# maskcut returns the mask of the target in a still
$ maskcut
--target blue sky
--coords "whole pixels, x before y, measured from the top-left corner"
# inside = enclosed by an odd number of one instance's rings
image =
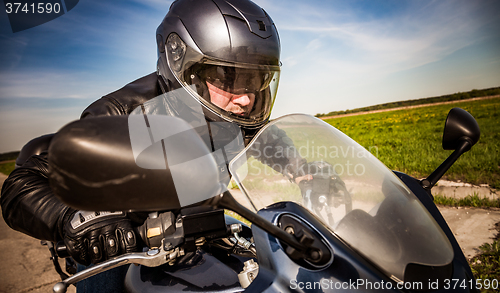
[[[406,1],[256,0],[272,17],[279,31],[282,45],[282,73],[273,117],[299,112],[313,114],[349,109],[393,101],[413,99],[471,90],[500,86],[500,1],[460,1]],[[80,0],[79,4],[65,15],[45,24],[22,32],[12,33],[5,11],[0,11],[0,116],[0,153],[19,149],[31,138],[56,131],[67,123],[78,118],[82,110],[93,101],[133,80],[154,71],[156,67],[155,31],[173,1],[150,0],[144,1],[106,1]]]

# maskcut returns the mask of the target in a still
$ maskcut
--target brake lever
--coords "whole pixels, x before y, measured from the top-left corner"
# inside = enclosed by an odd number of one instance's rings
[[[66,292],[69,285],[74,284],[82,280],[86,279],[95,275],[126,264],[134,264],[143,265],[149,267],[156,267],[167,263],[174,259],[178,256],[183,255],[183,250],[178,248],[171,250],[165,251],[162,244],[161,248],[150,249],[149,251],[140,253],[129,253],[108,260],[99,264],[95,265],[77,273],[74,275],[54,285],[53,290],[54,293],[62,293]]]

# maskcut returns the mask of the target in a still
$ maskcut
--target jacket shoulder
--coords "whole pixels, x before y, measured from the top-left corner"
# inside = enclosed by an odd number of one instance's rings
[[[16,168],[22,166],[30,157],[34,155],[38,155],[45,151],[49,150],[50,143],[54,135],[55,134],[47,134],[33,139],[23,146],[16,160],[15,165],[16,163]]]
[[[94,102],[82,112],[81,119],[90,116],[129,115],[135,108],[158,95],[158,77],[156,71],[132,82],[117,90],[104,96],[100,99]]]

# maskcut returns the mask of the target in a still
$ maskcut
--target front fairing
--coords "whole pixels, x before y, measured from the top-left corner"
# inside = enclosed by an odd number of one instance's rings
[[[278,119],[267,125],[239,156],[230,163],[230,170],[243,193],[257,210],[261,209],[278,202],[291,201],[307,208],[328,230],[330,234],[344,242],[366,260],[373,264],[389,278],[395,282],[403,282],[409,278],[405,273],[415,266],[434,268],[450,267],[454,256],[453,249],[447,237],[431,215],[408,187],[368,151],[338,130],[318,119],[307,115],[290,115]],[[318,162],[331,165],[334,169],[327,174],[312,174],[314,178],[328,178],[331,187],[315,189],[322,190],[327,205],[314,200],[314,179],[307,192],[290,177],[296,178],[303,174],[290,174],[291,169],[286,166],[270,165],[269,162],[283,162],[282,158],[293,153],[298,154],[309,164]],[[291,143],[287,149],[277,149],[275,143],[268,144],[260,138],[269,136],[269,132],[276,132],[276,128],[285,132]],[[305,170],[307,175],[312,170]]]
[[[252,284],[244,292],[367,292],[431,292],[435,293],[456,292],[477,292],[474,288],[474,281],[466,264],[462,263],[460,259],[456,258],[452,261],[451,266],[453,273],[446,278],[433,280],[430,278],[418,279],[419,275],[414,275],[412,280],[396,283],[383,273],[372,263],[352,249],[349,245],[334,235],[320,220],[304,207],[293,202],[281,202],[260,210],[257,214],[278,225],[281,217],[285,215],[292,215],[316,231],[324,242],[328,243],[334,252],[334,257],[328,265],[320,269],[309,269],[299,265],[291,259],[285,252],[280,241],[265,232],[254,225],[252,229],[256,245],[259,264],[259,274]],[[450,282],[458,282],[460,286],[450,287]]]
[[[232,173],[239,180],[240,187],[252,202],[248,206],[254,205],[259,210],[258,214],[277,226],[284,215],[295,217],[318,233],[318,241],[322,241],[332,250],[332,258],[325,266],[315,269],[307,268],[296,263],[286,254],[281,242],[253,224],[252,231],[257,251],[257,260],[259,264],[259,272],[256,279],[245,290],[235,281],[245,261],[204,251],[202,261],[190,267],[163,269],[131,266],[127,279],[127,292],[335,292],[339,291],[358,292],[398,292],[431,291],[435,293],[448,292],[446,280],[458,280],[467,284],[467,288],[457,287],[453,292],[474,292],[469,285],[474,282],[470,269],[456,241],[436,207],[428,195],[413,178],[401,173],[396,173],[397,179],[377,160],[369,159],[370,163],[364,161],[366,153],[361,153],[359,159],[365,162],[365,167],[375,165],[377,172],[372,172],[374,179],[365,184],[352,184],[358,182],[346,175],[339,174],[336,183],[344,182],[347,193],[337,190],[336,196],[352,195],[351,208],[346,208],[348,201],[340,201],[340,205],[332,209],[334,216],[334,222],[331,226],[327,218],[322,217],[325,213],[325,207],[317,214],[304,206],[300,188],[283,175],[269,170],[263,178],[261,184],[246,185],[244,180],[253,179],[252,168],[257,168],[255,157],[248,156],[243,163],[243,158],[252,144],[230,164]],[[363,252],[366,246],[358,245],[344,234],[338,232],[344,224],[356,232],[355,228],[348,216],[351,211],[361,210],[371,217],[375,217],[385,209],[384,213],[394,220],[394,226],[388,228],[391,239],[402,242],[397,246],[399,260],[408,259],[401,255],[408,252],[410,248],[417,252],[423,247],[422,253],[427,253],[426,243],[428,235],[418,235],[416,245],[408,245],[398,234],[414,231],[394,230],[401,222],[416,221],[430,224],[441,234],[444,229],[447,238],[441,248],[445,250],[445,254],[449,254],[449,241],[453,247],[454,257],[447,266],[453,271],[446,279],[440,279],[432,283],[417,274],[406,276],[405,283],[399,283],[387,270],[381,267],[385,264],[367,252]],[[294,115],[281,118],[268,126],[281,125],[276,122],[290,121],[287,126],[290,130],[292,124],[299,124],[310,139],[315,132],[322,134],[320,138],[314,140],[314,146],[320,145],[317,141],[331,142],[329,132],[341,142],[351,140],[330,126],[312,117],[304,115]],[[351,234],[364,239],[370,236],[380,243],[370,243],[384,253],[391,253],[382,245],[394,245],[374,236],[365,227],[358,225],[358,233]],[[407,205],[418,211],[417,215],[401,212],[401,205]],[[234,190],[230,192],[244,204],[247,201]],[[247,163],[247,177],[243,179],[241,168]],[[303,155],[309,161],[319,159],[315,156],[307,157],[304,148]],[[258,188],[266,185],[271,187],[258,194]],[[374,203],[369,195],[374,195],[378,202]],[[375,192],[362,193],[369,187]],[[354,149],[358,151],[363,149],[356,145]],[[256,140],[267,130],[263,129]],[[440,224],[436,228],[434,219]],[[288,135],[293,138],[292,132],[288,131]],[[313,141],[309,140],[311,150]],[[425,205],[423,209],[418,200]],[[343,223],[344,218],[350,220]]]

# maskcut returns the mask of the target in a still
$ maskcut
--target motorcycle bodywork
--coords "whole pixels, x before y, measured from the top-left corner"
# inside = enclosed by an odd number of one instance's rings
[[[232,255],[231,251],[208,245],[199,245],[193,250],[187,250],[187,255],[177,254],[174,260],[146,266],[130,266],[126,279],[127,292],[302,292],[310,289],[314,292],[337,291],[376,291],[381,290],[397,292],[425,291],[440,292],[449,291],[445,286],[447,280],[455,279],[466,285],[453,288],[457,292],[476,292],[474,277],[456,240],[434,203],[429,189],[449,166],[447,161],[425,180],[419,181],[403,173],[390,171],[370,153],[335,128],[311,116],[295,114],[280,118],[267,125],[246,148],[231,161],[229,168],[240,189],[250,202],[248,208],[258,210],[255,217],[249,210],[225,200],[227,191],[220,198],[207,200],[202,204],[220,208],[231,208],[253,222],[251,230],[244,228],[242,232],[248,240],[252,238],[259,267],[257,275],[247,288],[243,289],[238,280],[238,275],[250,257]],[[348,167],[358,162],[363,165],[363,172],[353,174],[337,172],[345,186],[345,193],[351,200],[342,202],[350,207],[325,207],[332,209],[333,220],[327,219],[324,212],[307,209],[298,186],[283,169],[265,164],[258,149],[252,148],[266,141],[265,136],[276,132],[276,128],[285,131],[294,144],[285,151],[298,153],[309,162],[323,160],[330,164],[341,163]],[[448,146],[452,140],[458,141],[453,160],[475,143],[458,131],[445,139]],[[321,155],[322,145],[352,150],[352,156],[340,157]],[[155,198],[158,194],[150,194],[148,199],[164,208],[170,206]],[[312,142],[312,153],[301,154],[300,149]],[[101,205],[113,204],[114,196],[102,198]],[[239,222],[226,216],[225,220],[227,225]],[[163,254],[171,245],[162,244]],[[134,199],[135,194],[124,194],[126,198]],[[284,150],[274,149],[275,154],[283,154]],[[221,186],[218,182],[209,188],[216,189]],[[200,142],[200,156],[205,155]],[[175,234],[163,240],[176,239]],[[142,259],[149,260],[150,256],[144,255]],[[144,206],[147,211],[154,206]]]
[[[325,265],[317,267],[306,262],[291,259],[286,251],[286,244],[254,225],[252,231],[257,250],[257,261],[259,265],[259,274],[247,289],[242,289],[237,281],[237,276],[243,266],[244,259],[232,258],[198,250],[198,263],[190,268],[173,266],[168,268],[157,268],[131,267],[127,275],[126,285],[129,292],[261,292],[301,292],[310,288],[314,292],[359,290],[367,292],[382,290],[395,292],[408,291],[421,291],[444,292],[447,280],[455,279],[466,285],[455,289],[456,292],[474,292],[474,278],[466,260],[458,244],[446,222],[433,202],[432,196],[417,179],[400,172],[393,172],[414,195],[432,217],[444,234],[451,247],[453,258],[451,262],[442,266],[431,267],[412,265],[406,266],[405,281],[398,286],[399,278],[392,278],[383,273],[376,262],[361,255],[357,250],[356,245],[351,245],[332,231],[332,227],[328,227],[326,218],[321,220],[321,214],[313,213],[299,204],[289,201],[275,203],[260,210],[258,214],[275,225],[282,226],[285,218],[290,218],[314,235],[314,239],[323,243],[331,253],[330,258]],[[393,208],[390,200],[384,200],[374,209],[378,210]],[[245,185],[239,182],[243,190],[251,193]],[[348,214],[353,207],[349,206],[345,213]],[[204,274],[209,274],[210,278],[205,279]],[[421,247],[425,251],[429,248]],[[231,172],[238,173],[237,169]],[[242,164],[235,163],[238,167]]]
[[[130,266],[126,279],[126,286],[127,292],[142,292],[146,293],[161,292],[261,292],[301,292],[300,287],[301,283],[323,280],[323,285],[332,289],[338,284],[341,290],[348,291],[354,287],[365,292],[375,292],[381,289],[367,289],[366,284],[370,283],[374,284],[391,283],[389,278],[378,272],[377,268],[360,256],[342,241],[336,237],[315,217],[307,210],[291,202],[276,204],[258,213],[275,224],[282,215],[292,215],[319,233],[324,241],[330,245],[335,259],[325,268],[316,271],[303,268],[288,257],[279,241],[264,231],[256,227],[251,228],[257,246],[259,269],[259,274],[252,284],[244,290],[238,282],[238,273],[243,269],[243,263],[246,259],[214,254],[201,250],[197,252],[196,263],[189,267],[183,265],[170,267],[166,265],[155,268],[150,268],[142,266]],[[418,184],[418,180],[403,173],[394,172],[408,186],[426,207],[448,237],[454,251],[453,268],[453,274],[450,279],[464,280],[469,287],[470,280],[474,280],[471,270],[453,234],[427,192]],[[455,292],[474,292],[476,291],[457,287]],[[441,283],[441,289],[431,292],[450,292],[443,288]],[[421,286],[429,286],[426,281]],[[401,292],[394,288],[392,292]]]

